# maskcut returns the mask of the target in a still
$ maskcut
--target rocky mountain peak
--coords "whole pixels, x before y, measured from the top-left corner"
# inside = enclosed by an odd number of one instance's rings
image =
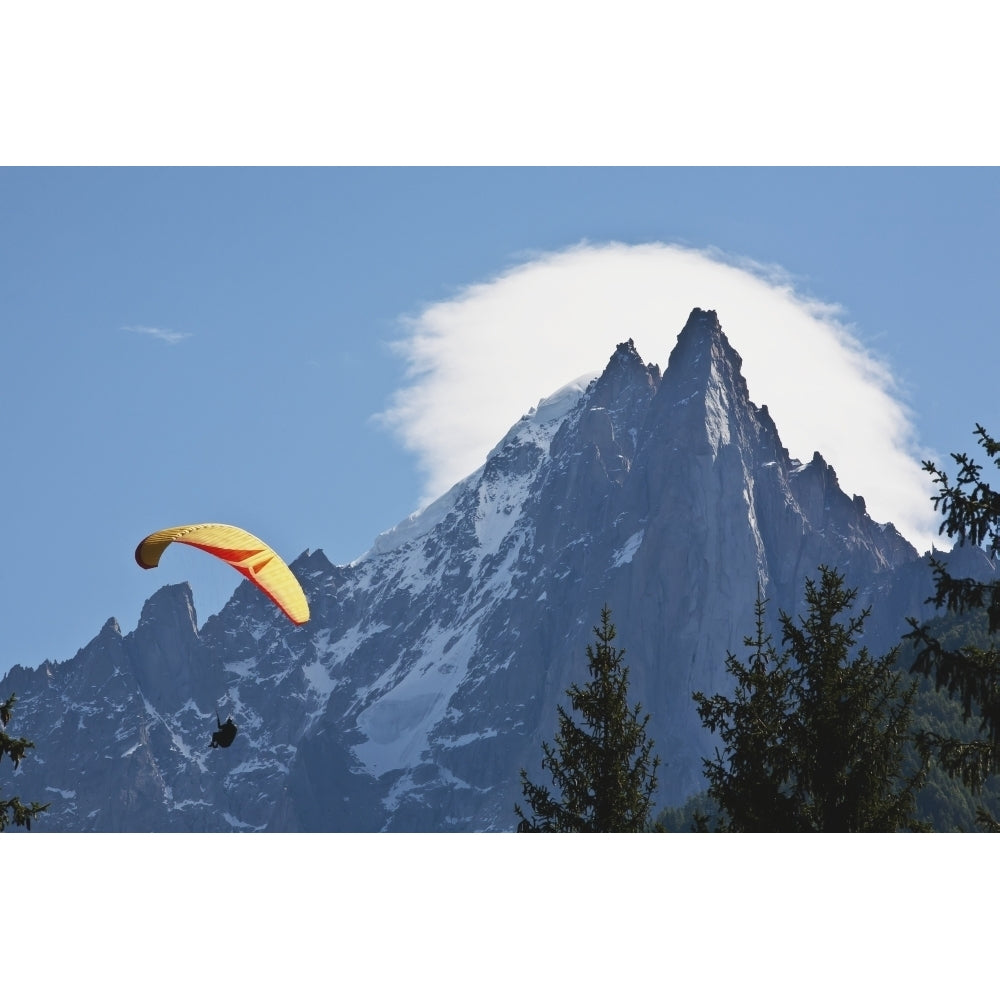
[[[745,382],[742,376],[742,357],[732,346],[722,328],[715,311],[695,308],[691,313],[670,354],[665,377],[680,385],[698,385],[721,381],[741,384],[745,393]]]
[[[185,582],[180,584],[166,585],[158,590],[144,603],[139,619],[139,628],[150,627],[171,627],[182,622],[187,624],[185,631],[197,632],[197,618],[193,600],[193,595],[189,584]]]
[[[759,437],[762,425],[757,417],[757,408],[751,403],[748,388],[742,373],[742,358],[729,342],[714,310],[695,309],[691,313],[672,350],[655,399],[647,418],[648,437],[655,441],[672,440],[674,448],[695,454],[716,454],[733,440],[738,440],[751,447]]]
[[[673,369],[676,377],[686,374],[688,369],[706,372],[713,361],[718,362],[725,360],[739,373],[742,365],[742,358],[731,345],[722,328],[715,310],[706,310],[694,308],[678,336],[668,361],[668,370]]]
[[[616,368],[626,370],[641,370],[646,371],[647,367],[635,346],[633,338],[618,344],[606,368],[605,373]]]
[[[592,387],[589,395],[588,406],[591,411],[606,410],[621,414],[634,411],[650,399],[658,390],[661,380],[658,366],[645,364],[635,347],[633,339],[618,345],[603,373]]]

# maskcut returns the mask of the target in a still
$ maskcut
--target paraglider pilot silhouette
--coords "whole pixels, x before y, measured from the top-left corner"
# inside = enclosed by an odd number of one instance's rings
[[[230,715],[226,722],[222,724],[217,711],[217,722],[220,728],[213,733],[210,748],[228,747],[232,744],[237,734],[237,728]]]

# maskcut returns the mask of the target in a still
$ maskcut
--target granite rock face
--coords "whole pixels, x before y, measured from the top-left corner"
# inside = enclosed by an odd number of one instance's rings
[[[379,537],[369,552],[349,566],[333,566],[321,552],[304,553],[292,565],[310,600],[312,619],[296,630],[250,584],[241,584],[225,608],[198,628],[187,587],[166,587],[151,598],[134,633],[123,636],[113,620],[71,661],[11,671],[6,686],[18,693],[17,723],[37,744],[16,778],[17,795],[53,802],[38,830],[466,831],[512,829],[522,767],[540,781],[541,741],[551,741],[567,686],[587,680],[585,651],[604,604],[610,606],[630,671],[631,695],[651,716],[648,731],[662,760],[658,806],[677,803],[704,785],[701,761],[714,747],[693,709],[692,692],[726,690],[726,651],[742,652],[759,586],[771,610],[799,611],[804,582],[822,563],[839,569],[873,611],[864,641],[877,652],[899,641],[907,615],[924,616],[932,584],[926,562],[892,526],[873,523],[861,498],[844,495],[833,469],[817,453],[805,464],[789,456],[765,407],[752,403],[740,363],[714,312],[694,309],[663,371],[640,358],[631,341],[619,344],[600,378],[567,385],[519,420],[475,472],[424,511]],[[233,715],[241,731],[228,751],[207,748],[217,709]]]

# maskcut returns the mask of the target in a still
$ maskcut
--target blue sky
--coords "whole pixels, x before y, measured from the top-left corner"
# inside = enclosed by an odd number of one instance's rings
[[[894,381],[886,396],[907,409],[900,448],[917,458],[973,448],[973,424],[997,425],[994,380],[999,174],[991,169],[425,168],[22,168],[0,169],[0,248],[2,460],[9,531],[1,589],[0,668],[70,657],[112,616],[131,631],[145,599],[164,583],[190,579],[201,619],[222,605],[240,578],[192,550],[168,552],[158,570],[142,573],[132,560],[135,543],[152,529],[198,519],[239,523],[270,541],[289,561],[308,547],[344,563],[459,475],[472,471],[510,424],[546,393],[606,362],[617,342],[634,334],[643,357],[662,366],[690,307],[714,308],[743,359],[753,399],[771,404],[779,390],[757,391],[751,364],[774,366],[749,339],[750,320],[702,297],[688,303],[675,256],[699,263],[709,287],[746,273],[826,316]],[[574,267],[589,251],[592,266],[610,269],[605,326],[584,332],[559,310],[573,294]],[[809,368],[808,356],[779,380],[837,388],[822,415],[849,445],[866,437],[850,402],[851,374],[832,384],[828,367]],[[637,314],[638,293],[612,269],[644,246],[656,255],[672,310],[652,318]],[[428,440],[406,441],[407,424],[385,419],[403,389],[424,388]],[[536,301],[506,290],[512,275],[541,274],[555,259],[570,268],[570,285],[542,287]],[[421,333],[438,339],[433,372],[413,377],[404,343]],[[528,313],[551,317],[545,336],[504,330],[508,317]],[[477,439],[459,447],[446,426],[481,420]],[[847,490],[869,496],[877,484],[846,477],[820,440]],[[805,414],[787,411],[775,417],[787,444]],[[446,330],[432,318],[443,304],[456,315],[459,329]],[[811,458],[809,438],[792,455]]]

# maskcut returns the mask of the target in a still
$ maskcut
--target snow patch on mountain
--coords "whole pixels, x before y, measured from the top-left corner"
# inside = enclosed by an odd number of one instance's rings
[[[548,397],[543,398],[514,424],[489,454],[487,460],[500,453],[505,447],[517,444],[533,443],[541,450],[547,452],[552,437],[599,373],[588,373],[570,381]],[[392,553],[427,536],[453,512],[459,499],[474,482],[482,476],[485,464],[456,484],[442,496],[424,508],[411,514],[397,525],[378,536],[370,549],[350,565],[356,567],[376,557]],[[507,509],[506,517],[511,516],[524,498],[511,495],[499,508],[501,512]],[[491,541],[502,528],[498,525],[495,530],[483,525],[484,547],[488,549]],[[487,513],[484,509],[483,520],[487,520]]]
[[[309,693],[324,704],[326,700],[337,686],[337,682],[332,678],[326,667],[318,657],[303,664],[302,671]]]
[[[428,748],[430,734],[448,715],[449,702],[467,675],[469,661],[478,641],[479,620],[475,619],[461,630],[432,628],[425,637],[419,658],[415,664],[409,665],[404,675],[358,715],[357,727],[368,739],[355,747],[355,754],[373,776],[378,777],[387,771],[401,767],[411,767],[418,763]],[[385,674],[370,688],[377,692]],[[360,701],[366,700],[366,693],[359,690]],[[388,673],[397,674],[395,664]]]
[[[372,559],[395,551],[426,536],[452,512],[458,497],[465,489],[468,480],[462,480],[457,483],[447,492],[426,507],[412,513],[400,523],[377,536],[371,548],[359,558],[350,564],[351,569],[363,564]]]
[[[640,529],[627,540],[624,545],[613,553],[612,560],[612,564],[613,568],[618,568],[631,562],[635,554],[638,550],[644,538],[645,529]]]
[[[247,823],[239,819],[228,812],[223,812],[223,817],[232,829],[244,832],[261,832],[267,829],[267,824],[256,826]]]
[[[601,374],[590,372],[570,381],[548,397],[543,398],[514,424],[489,454],[489,458],[500,453],[511,443],[532,443],[546,448],[564,420],[580,402],[582,397]]]
[[[480,551],[479,557],[496,553],[520,516],[524,503],[530,495],[530,479],[525,477],[502,480],[498,483],[482,483],[479,487],[475,529]]]
[[[169,736],[171,743],[184,759],[195,765],[203,772],[207,769],[203,760],[204,754],[199,755],[191,747],[184,738],[183,731],[179,726],[171,724],[167,717],[158,711],[144,694],[142,700],[144,708],[148,716],[163,727]]]

